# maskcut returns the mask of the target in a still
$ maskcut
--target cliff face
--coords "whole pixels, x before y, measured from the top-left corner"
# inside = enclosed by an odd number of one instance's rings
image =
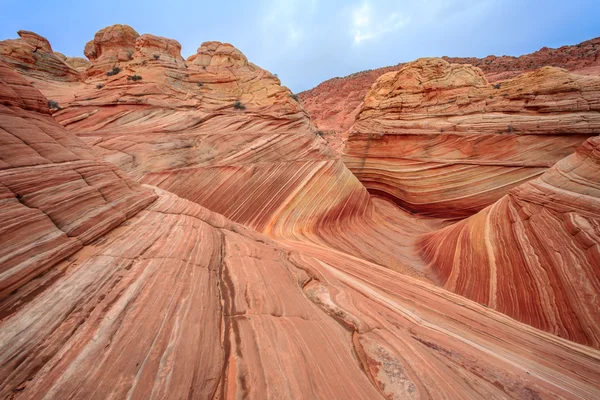
[[[347,140],[343,161],[371,192],[390,199],[412,212],[441,217],[465,217],[484,208],[500,198],[511,188],[537,176],[570,153],[587,138],[600,133],[600,77],[575,75],[559,68],[547,67],[495,85],[489,83],[480,69],[468,65],[450,64],[440,59],[422,59],[406,65],[399,71],[382,75],[370,90]]]
[[[448,266],[446,250],[466,245],[466,239],[444,234],[448,229],[466,229],[476,238],[480,229],[470,218],[453,225],[446,219],[408,214],[391,203],[372,197],[317,133],[303,108],[275,76],[251,63],[230,44],[206,42],[184,62],[174,40],[138,34],[128,26],[104,28],[87,48],[96,51],[80,81],[62,82],[47,74],[43,63],[21,71],[27,80],[0,62],[0,212],[0,311],[0,395],[10,398],[181,398],[516,398],[597,398],[600,391],[600,357],[595,310],[596,280],[583,289],[585,276],[597,270],[597,141],[591,140],[577,153],[530,184],[514,188],[523,199],[523,214],[562,230],[561,217],[570,236],[561,231],[551,237],[568,247],[581,275],[569,286],[564,278],[549,281],[548,293],[565,301],[533,301],[531,294],[522,295],[528,311],[511,312],[505,302],[511,295],[498,277],[495,290],[480,298],[462,289],[491,285],[492,279],[485,275],[471,286],[451,285],[449,275],[461,275],[462,258]],[[476,70],[452,73],[446,85],[453,90],[488,84]],[[506,232],[504,215],[494,226],[494,251],[500,252]],[[544,190],[575,213],[568,218],[539,192]],[[537,329],[470,300],[466,296],[487,304],[563,338]],[[552,315],[565,324],[543,324],[532,315]],[[570,273],[555,253],[557,273]],[[515,276],[524,270],[515,264]],[[534,249],[549,249],[553,242]],[[42,93],[58,103],[56,108]],[[577,318],[568,316],[577,308]]]
[[[382,75],[388,72],[401,70],[403,64],[356,73],[342,78],[334,78],[324,82],[310,90],[303,92],[298,95],[302,103],[319,129],[336,131],[339,135],[351,127],[363,101],[367,93],[375,81]],[[482,59],[470,58],[442,57],[446,62],[460,64],[469,64],[479,68],[483,71],[490,82],[494,82],[515,77],[522,73],[536,70],[545,66],[552,66],[567,69],[578,74],[595,75],[600,75],[600,38],[595,38],[573,46],[566,46],[556,49],[544,48],[531,54],[518,57],[504,56],[489,56]]]

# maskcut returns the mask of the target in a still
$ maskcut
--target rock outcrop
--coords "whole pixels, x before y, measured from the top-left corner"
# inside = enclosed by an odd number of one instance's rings
[[[365,96],[375,81],[382,75],[389,72],[400,70],[405,65],[401,63],[396,65],[377,69],[360,72],[341,78],[333,78],[322,83],[310,90],[298,94],[302,103],[319,129],[325,130],[336,131],[339,137],[343,140],[342,134],[352,126]],[[490,82],[494,82],[515,77],[524,72],[533,71],[545,66],[552,66],[567,69],[578,74],[600,75],[600,38],[596,38],[571,46],[564,46],[557,49],[544,48],[531,54],[518,57],[504,56],[499,57],[489,56],[481,59],[477,58],[466,58],[442,57],[446,62],[459,64],[468,64],[481,68]]]
[[[347,255],[317,246],[283,245],[192,202],[156,188],[140,186],[114,166],[97,159],[86,145],[52,120],[46,108],[46,100],[21,77],[0,63],[0,120],[4,143],[15,143],[17,152],[2,152],[0,214],[3,218],[0,334],[0,395],[10,398],[122,398],[183,397],[208,398],[326,398],[430,397],[595,398],[599,392],[600,352],[544,333],[447,291]]]
[[[35,33],[27,31],[18,31],[19,39],[11,39],[0,41],[0,60],[27,76],[43,79],[47,79],[59,81],[79,81],[80,77],[79,72],[66,63],[54,53],[50,44],[47,39]]]
[[[92,63],[88,69],[87,73],[91,76],[104,73],[109,70],[118,63],[131,60],[136,49],[136,39],[140,36],[134,29],[127,25],[115,25],[104,28],[95,34],[94,39],[86,44],[84,50],[84,54]]]
[[[174,40],[155,36],[148,34],[144,34],[137,38],[135,44],[136,52],[133,56],[133,58],[151,61],[159,61],[168,65],[173,65],[177,67],[183,67],[185,64],[183,57],[181,55],[181,47],[180,43]]]
[[[204,43],[197,49],[197,54],[191,56],[186,59],[195,65],[204,66],[217,66],[221,65],[225,66],[229,65],[236,66],[244,66],[248,65],[248,60],[240,51],[230,44],[213,41]]]
[[[449,224],[448,219],[474,214],[503,196],[511,187],[540,175],[562,157],[567,156],[595,130],[597,79],[571,75],[560,69],[545,69],[495,89],[476,67],[454,66],[441,60],[423,60],[404,70],[408,80],[382,80],[382,90],[374,89],[372,107],[363,109],[356,126],[366,131],[352,136],[356,157],[349,151],[344,160],[365,186],[349,171],[317,133],[303,108],[275,76],[246,61],[231,46],[207,41],[185,65],[141,57],[137,51],[131,59],[116,64],[121,70],[113,75],[96,75],[77,86],[38,86],[51,98],[58,99],[63,109],[54,113],[56,119],[93,147],[95,153],[118,166],[139,182],[157,186],[281,241],[309,250],[321,247],[358,257],[430,283],[443,284],[443,277],[421,257],[417,242],[421,236]],[[388,183],[396,202],[432,216],[416,217],[384,201],[372,199],[365,187],[374,192]],[[412,117],[394,124],[412,126],[410,135],[387,122],[405,97],[405,112],[412,110]],[[440,184],[435,175],[423,174],[423,166],[434,165],[454,179],[445,181],[442,191],[434,188]],[[361,140],[371,135],[390,143],[366,152]],[[403,151],[409,160],[403,167],[413,178],[402,181],[396,173]],[[520,109],[523,116],[509,133],[509,123]],[[566,123],[556,124],[556,106],[569,111],[560,114]],[[366,171],[374,165],[375,173],[371,181]],[[440,125],[454,133],[442,134]],[[538,121],[548,132],[537,129]],[[402,81],[407,88],[393,86]],[[405,191],[393,192],[398,185]]]
[[[342,160],[371,192],[392,200],[410,211],[441,217],[465,217],[483,209],[507,193],[509,189],[539,175],[559,160],[570,154],[587,138],[600,133],[600,77],[576,75],[562,69],[547,67],[495,85],[489,83],[480,69],[469,65],[452,64],[440,59],[421,59],[404,66],[401,70],[382,75],[372,87],[349,135]]]

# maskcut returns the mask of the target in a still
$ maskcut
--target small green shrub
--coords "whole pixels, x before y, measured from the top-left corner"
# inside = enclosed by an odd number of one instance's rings
[[[128,76],[127,80],[138,81],[142,80],[142,77],[138,75],[134,75],[129,77]]]
[[[202,87],[203,85],[203,83],[202,82],[198,82],[197,85],[198,87]]]
[[[156,61],[157,60],[160,58],[160,55],[158,54],[154,54],[153,57]]]
[[[234,104],[234,108],[237,109],[242,110],[246,109],[246,106],[238,100]]]
[[[324,138],[324,132],[320,130],[316,132],[316,136],[317,135],[321,137]]]
[[[61,108],[57,102],[53,100],[48,100],[48,105],[49,109],[55,109],[60,110]]]
[[[291,94],[290,97],[296,101],[299,102],[299,99],[297,95],[295,94]]]
[[[499,82],[497,85],[496,83],[493,87],[496,89],[500,89],[501,88],[501,84]]]
[[[116,66],[111,69],[111,70],[106,73],[107,76],[113,76],[119,74],[121,71],[122,70],[118,67]]]
[[[96,86],[97,89],[101,89],[105,86],[101,83],[98,83]]]

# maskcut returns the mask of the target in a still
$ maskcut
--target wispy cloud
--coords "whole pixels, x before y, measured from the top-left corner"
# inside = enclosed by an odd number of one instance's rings
[[[377,38],[395,31],[409,23],[410,18],[402,16],[400,12],[394,12],[384,17],[384,10],[374,10],[370,2],[366,1],[354,8],[352,15],[352,20],[353,24],[352,33],[355,44],[359,44],[364,41]]]

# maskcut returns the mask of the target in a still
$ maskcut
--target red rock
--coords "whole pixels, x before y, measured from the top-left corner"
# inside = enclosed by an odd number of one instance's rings
[[[561,69],[546,67],[494,86],[488,82],[480,69],[472,66],[448,63],[440,59],[421,59],[406,65],[398,72],[391,72],[380,77],[370,90],[346,142],[343,161],[371,192],[392,200],[410,211],[441,217],[465,217],[484,208],[500,198],[511,188],[537,176],[570,153],[587,138],[600,132],[600,78],[576,75]]]
[[[136,39],[135,45],[136,51],[133,57],[164,63],[174,64],[178,67],[183,67],[185,63],[181,55],[181,45],[177,41],[148,34],[144,34]]]
[[[59,52],[54,52],[54,56],[55,55],[61,60],[76,70],[80,72],[82,72],[86,70],[89,65],[89,61],[86,59],[79,57],[68,57],[63,54]]]
[[[97,32],[93,40],[87,43],[84,50],[85,56],[90,60],[91,64],[87,71],[88,75],[92,76],[104,73],[120,62],[125,62],[131,60],[136,49],[136,39],[140,36],[134,29],[127,25],[114,25],[105,28]]]
[[[43,257],[43,267],[24,279],[12,279],[11,293],[0,301],[0,394],[4,397],[97,398],[150,397],[239,398],[429,398],[595,398],[600,392],[600,351],[538,330],[427,282],[431,278],[439,284],[444,276],[424,251],[423,241],[450,221],[408,214],[391,203],[372,197],[316,132],[304,110],[275,76],[246,61],[227,45],[206,45],[186,66],[162,57],[149,59],[147,50],[168,42],[152,38],[149,47],[139,47],[130,60],[116,62],[122,70],[115,75],[91,74],[84,82],[58,84],[44,79],[31,79],[45,94],[60,101],[62,109],[52,113],[74,136],[53,121],[48,112],[46,98],[14,73],[0,69],[6,113],[0,115],[6,143],[15,143],[0,171],[0,198],[12,199],[12,203],[1,203],[3,249],[29,249],[24,258],[14,260],[7,271],[14,276],[33,257]],[[58,242],[43,246],[47,231],[68,242],[57,253]],[[564,226],[570,233],[584,225],[577,218]],[[52,168],[49,174],[31,174],[30,168]],[[591,193],[595,183],[589,179],[580,182]],[[13,194],[26,193],[27,208]],[[596,326],[588,321],[583,332],[595,332]],[[130,178],[157,186],[141,187]],[[126,174],[105,161],[115,161]],[[118,210],[123,220],[114,225]],[[580,242],[594,241],[588,234]],[[43,255],[52,250],[54,259]]]
[[[188,58],[194,65],[207,66],[231,65],[242,66],[248,65],[248,60],[240,51],[230,44],[213,41],[204,43],[197,49],[197,54]]]
[[[79,73],[68,65],[60,58],[55,55],[47,39],[35,33],[27,31],[18,31],[20,39],[12,39],[0,41],[0,60],[24,74],[31,77],[41,79],[49,79],[59,81],[76,81],[80,80]]]
[[[159,189],[141,188],[124,175],[116,173],[103,182],[126,183],[122,191],[102,191],[105,200],[118,203],[132,190],[151,204],[134,209],[130,200],[122,205],[130,207],[120,226],[96,231],[84,243],[63,247],[58,255],[56,242],[47,248],[55,252],[55,258],[39,259],[52,230],[67,240],[80,240],[55,225],[55,221],[73,219],[69,216],[94,214],[93,196],[85,195],[79,203],[59,173],[40,174],[30,178],[22,174],[36,167],[22,165],[0,169],[3,199],[0,203],[5,230],[2,249],[29,249],[36,259],[48,268],[36,276],[16,283],[8,297],[2,297],[0,331],[0,393],[5,397],[97,398],[117,397],[190,396],[195,397],[322,398],[326,397],[371,398],[383,396],[428,397],[532,397],[592,398],[599,392],[600,353],[521,324],[462,297],[345,254],[313,245],[285,246],[191,202]],[[53,122],[44,110],[26,109],[12,105],[0,106],[3,131],[11,136],[21,132],[15,125],[32,119],[43,121],[43,131],[53,130],[67,147],[77,149],[69,161],[49,161],[42,168],[54,168],[66,175],[83,163],[95,169],[103,165],[79,141]],[[0,64],[2,93],[28,93],[27,98],[42,97],[21,78]],[[3,253],[3,285],[7,275],[23,269],[29,257],[9,266]],[[106,212],[96,219],[97,226],[105,225],[112,215]],[[34,136],[42,130],[31,127],[21,131]],[[13,208],[35,214],[37,218],[14,212]],[[71,207],[60,207],[62,196]],[[89,186],[99,187],[83,175]],[[53,210],[51,218],[42,210]],[[11,175],[15,181],[4,186]],[[20,200],[13,195],[24,193]]]
[[[362,101],[372,85],[380,76],[388,72],[400,70],[405,65],[401,63],[393,66],[359,72],[342,78],[333,78],[322,83],[310,90],[298,94],[302,103],[319,129],[334,131],[340,136],[352,126],[356,115],[359,111]],[[518,57],[503,56],[499,57],[489,56],[482,59],[470,58],[442,57],[450,63],[469,64],[480,68],[491,82],[495,82],[505,79],[513,78],[524,72],[533,71],[545,66],[551,66],[565,68],[578,74],[595,75],[600,75],[600,59],[597,54],[600,46],[600,38],[595,38],[572,46],[564,46],[557,49],[544,48],[536,52]]]
[[[423,254],[439,277],[443,287],[484,304],[530,325],[596,348],[600,346],[600,334],[595,327],[600,315],[597,298],[600,290],[600,229],[600,137],[596,136],[586,141],[576,153],[562,160],[538,178],[510,190],[506,196],[474,216],[436,232],[427,234],[419,241]]]
[[[25,285],[36,276],[47,271],[54,264],[88,243],[116,227],[145,206],[154,198],[152,193],[142,188],[111,164],[97,161],[87,147],[57,124],[49,114],[46,99],[22,77],[8,68],[6,64],[0,63],[0,139],[2,146],[0,157],[0,182],[2,217],[0,256],[2,271],[0,278],[0,295],[3,309],[12,308],[19,298],[11,293],[16,288]]]

